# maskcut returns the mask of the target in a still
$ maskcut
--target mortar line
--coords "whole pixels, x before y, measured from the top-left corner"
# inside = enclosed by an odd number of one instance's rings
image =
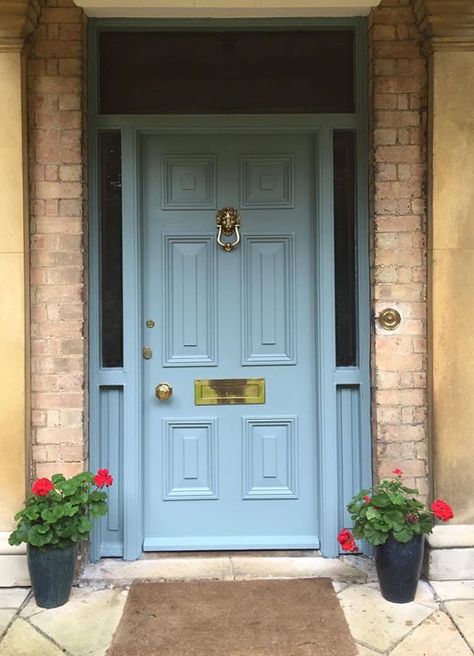
[[[236,575],[234,563],[233,558],[233,556],[229,556],[230,563],[231,567],[232,575],[232,580],[235,581],[236,581]]]
[[[360,645],[378,654],[380,654],[380,656],[385,656],[387,655],[387,651],[379,651],[378,649],[371,645],[365,642],[360,640],[356,640],[353,638],[356,645]]]

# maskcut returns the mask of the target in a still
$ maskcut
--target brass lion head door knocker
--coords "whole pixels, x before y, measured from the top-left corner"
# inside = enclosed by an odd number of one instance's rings
[[[233,208],[225,208],[218,210],[216,217],[217,233],[217,243],[228,253],[240,243],[240,216],[238,211]],[[222,236],[229,238],[233,237],[235,233],[235,239],[231,240],[232,239],[223,240]]]

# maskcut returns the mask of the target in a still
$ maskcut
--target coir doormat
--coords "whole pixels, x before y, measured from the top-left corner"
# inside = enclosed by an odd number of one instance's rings
[[[307,579],[303,580],[285,580],[230,582],[182,582],[136,583],[132,585],[122,618],[107,656],[356,656],[357,651],[330,580],[326,579]]]

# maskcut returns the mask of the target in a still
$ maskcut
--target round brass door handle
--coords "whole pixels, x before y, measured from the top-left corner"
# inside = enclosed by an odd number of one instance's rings
[[[161,401],[170,399],[172,395],[173,391],[172,387],[168,382],[163,382],[156,386],[155,391],[155,395],[157,399]]]

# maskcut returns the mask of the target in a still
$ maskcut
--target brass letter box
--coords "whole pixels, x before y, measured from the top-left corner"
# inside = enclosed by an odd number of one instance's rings
[[[265,404],[265,379],[261,378],[255,378],[253,379],[196,379],[194,387],[195,393],[195,405],[218,405],[241,404]]]

